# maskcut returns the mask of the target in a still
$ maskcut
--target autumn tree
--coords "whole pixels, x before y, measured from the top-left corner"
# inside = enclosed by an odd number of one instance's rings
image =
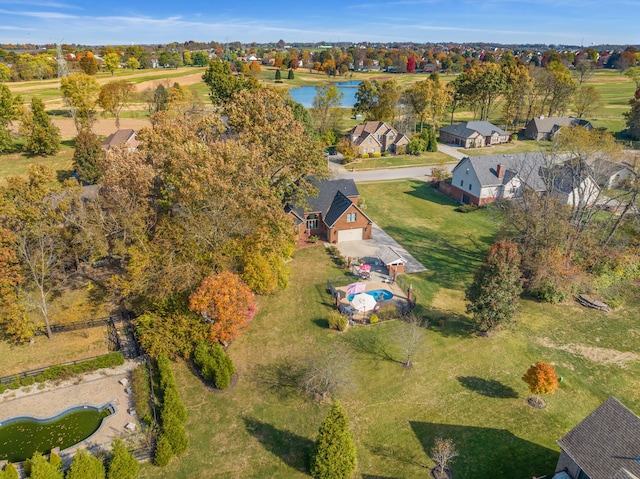
[[[238,334],[247,328],[256,311],[255,300],[251,291],[238,275],[228,271],[224,271],[218,274],[209,276],[203,279],[199,287],[189,298],[189,306],[191,310],[200,314],[209,326],[209,339],[213,342],[219,342],[226,344],[236,338]]]
[[[344,95],[337,87],[330,85],[316,87],[316,94],[312,103],[312,117],[314,118],[317,130],[323,132],[330,129],[334,129],[337,125],[340,106]]]
[[[96,184],[102,179],[104,166],[104,157],[105,153],[96,134],[88,130],[81,130],[76,138],[75,142],[73,160],[73,167],[77,175],[78,179],[89,184]]]
[[[588,85],[580,86],[573,99],[575,114],[579,119],[592,114],[602,106],[601,96],[595,88],[595,87]]]
[[[577,77],[579,86],[582,86],[583,83],[588,80],[593,76],[595,72],[595,68],[593,62],[585,59],[577,62],[575,66],[575,73]]]
[[[9,338],[19,343],[27,341],[34,335],[35,325],[25,314],[19,291],[24,280],[17,254],[14,247],[16,239],[14,233],[0,226],[0,334],[5,338]]]
[[[61,89],[64,103],[68,108],[74,122],[77,132],[79,132],[83,129],[91,129],[92,125],[95,120],[96,107],[100,91],[100,87],[97,81],[92,77],[86,74],[74,74],[60,79]]]
[[[132,56],[133,57],[128,58],[126,62],[125,61],[125,66],[127,69],[136,70],[140,68],[140,63],[137,58]]]
[[[311,466],[310,471],[313,478],[318,479],[349,479],[356,470],[356,449],[349,428],[348,418],[339,401],[334,401],[326,417],[321,426],[311,454]]]
[[[113,76],[116,70],[120,68],[120,57],[117,53],[113,52],[104,55],[103,60],[105,69],[109,71]]]
[[[112,447],[111,456],[108,465],[107,479],[136,479],[139,469],[139,464],[133,455],[128,451],[124,442],[119,438],[115,438],[112,443]]]
[[[559,384],[559,380],[554,367],[549,363],[538,361],[529,368],[522,378],[523,381],[526,382],[529,388],[530,392],[536,396],[532,404],[539,407],[544,407],[544,401],[541,401],[540,394],[553,394],[556,390]]]
[[[59,128],[52,124],[44,108],[44,104],[40,98],[33,97],[30,106],[30,110],[25,110],[22,116],[22,121],[20,127],[20,132],[24,135],[25,139],[24,151],[32,155],[52,155],[59,151],[60,147],[60,132]]]
[[[120,114],[125,105],[127,104],[134,90],[134,85],[126,80],[120,80],[120,81],[105,83],[100,89],[97,102],[105,111],[115,116],[116,129],[120,129]]]
[[[235,76],[232,72],[229,62],[225,61],[212,61],[202,78],[209,88],[209,95],[213,104],[217,106],[222,106],[230,99],[233,94],[245,90],[252,90],[258,87],[258,83],[256,79],[252,77]]]
[[[640,89],[640,66],[629,67],[625,72],[624,75],[633,80],[636,86],[636,89]]]
[[[20,177],[8,177],[6,186],[0,190],[0,215],[1,226],[13,232],[12,245],[19,262],[23,279],[22,287],[28,289],[30,301],[41,311],[48,337],[52,336],[49,319],[49,303],[52,292],[61,282],[64,275],[64,259],[61,254],[62,248],[60,232],[60,226],[67,203],[65,198],[52,199],[53,194],[56,190],[49,185],[52,180],[52,172],[48,167],[40,165],[31,165],[27,179]]]
[[[364,80],[359,84],[355,97],[355,103],[353,109],[353,115],[362,114],[366,121],[392,121],[396,114],[396,110],[400,95],[398,86],[395,80],[387,80],[380,82],[373,80],[372,81]]]
[[[452,459],[453,459],[459,455],[459,454],[452,439],[447,438],[436,437],[434,441],[434,445],[431,450],[431,458],[436,464],[437,468],[439,468],[439,476],[446,478],[445,469],[448,469],[448,466]]]
[[[495,327],[508,323],[516,315],[519,297],[522,291],[522,281],[519,267],[521,260],[516,244],[505,241],[498,241],[491,247],[483,264],[475,273],[473,282],[466,292],[467,308],[467,313],[472,313],[475,326],[479,331],[488,331]]]
[[[527,120],[527,105],[526,100],[533,90],[533,79],[528,68],[521,64],[513,64],[502,67],[506,77],[506,87],[504,93],[503,118],[506,125],[513,126],[517,125]]]
[[[458,98],[461,103],[467,104],[472,108],[474,115],[474,119],[487,120],[494,110],[498,103],[497,101],[506,89],[506,76],[498,64],[490,63],[482,63],[473,66],[467,71],[461,74],[452,82],[452,86],[455,90],[454,99]]]
[[[426,80],[414,83],[404,94],[405,99],[412,106],[416,116],[420,123],[420,131],[422,131],[424,121],[428,121],[437,128],[440,124],[443,116],[452,98],[449,87],[440,82],[438,75]]]
[[[86,75],[95,75],[98,70],[98,62],[93,53],[91,52],[85,52],[79,55],[78,62],[81,69]]]
[[[92,455],[84,449],[80,449],[75,455],[69,469],[66,474],[66,479],[105,479],[106,475],[104,464],[100,459]]]

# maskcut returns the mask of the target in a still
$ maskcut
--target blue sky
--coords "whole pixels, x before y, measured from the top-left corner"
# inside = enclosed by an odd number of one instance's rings
[[[275,42],[282,38],[287,42],[350,41],[479,42],[570,44],[640,44],[640,0],[340,0],[307,1],[279,0],[233,0],[228,2],[193,0],[185,2],[172,1],[108,0],[93,2],[74,0],[0,0],[0,43],[43,43],[116,44],[184,42],[188,40],[207,41]]]

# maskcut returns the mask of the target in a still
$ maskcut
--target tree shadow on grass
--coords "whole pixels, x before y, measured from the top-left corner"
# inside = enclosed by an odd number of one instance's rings
[[[408,448],[400,447],[394,447],[389,444],[380,443],[378,444],[364,444],[371,454],[389,460],[401,463],[406,465],[410,465],[422,468],[429,468],[424,460],[424,457],[417,457],[410,452]],[[369,476],[372,477],[379,477],[377,476]]]
[[[253,367],[250,373],[252,379],[282,400],[291,397],[304,394],[303,389],[303,380],[309,368],[300,361],[294,361],[288,358],[283,359],[266,365],[257,365]]]
[[[399,362],[392,353],[389,346],[383,342],[379,336],[379,332],[372,328],[363,327],[352,330],[348,334],[344,336],[343,340],[350,348],[356,352],[370,356],[376,360],[395,362]]]
[[[327,319],[328,318],[321,318],[320,317],[312,319],[312,322],[317,326],[322,329],[328,329],[329,327],[329,323]]]
[[[506,429],[501,429],[410,421],[410,425],[422,445],[426,455],[430,456],[436,437],[448,438],[453,441],[460,455],[452,460],[450,467],[455,477],[470,478],[483,478],[498,477],[502,478],[525,477],[539,477],[545,474],[551,477],[556,466],[559,454],[555,451],[518,437]]]
[[[465,316],[450,312],[436,309],[425,309],[421,312],[428,320],[429,329],[439,333],[443,336],[448,337],[469,337],[475,333],[470,320]]]
[[[518,394],[516,390],[493,379],[486,379],[470,376],[463,377],[461,376],[457,378],[461,385],[470,390],[485,396],[495,398],[518,398]]]
[[[73,170],[65,169],[59,169],[61,170],[56,170],[56,178],[58,182],[63,183],[63,182],[71,177],[73,173]]]
[[[430,183],[420,181],[416,181],[412,186],[413,190],[405,193],[405,194],[429,201],[440,205],[451,206],[452,208],[458,206],[458,203],[449,198],[432,187]]]
[[[281,430],[271,425],[250,417],[243,418],[245,424],[246,430],[253,436],[270,452],[277,456],[290,467],[299,471],[306,472],[309,470],[309,458],[314,442],[307,438],[285,430]]]

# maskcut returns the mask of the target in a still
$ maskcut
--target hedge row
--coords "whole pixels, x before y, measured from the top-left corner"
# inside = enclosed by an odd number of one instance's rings
[[[150,380],[146,364],[141,364],[132,372],[132,386],[134,395],[135,409],[141,421],[147,425],[152,425],[153,421],[153,412],[151,406],[151,399]]]
[[[154,459],[154,464],[163,467],[169,464],[173,456],[183,454],[189,448],[189,441],[184,427],[187,417],[186,408],[179,394],[169,359],[164,354],[157,358],[157,367],[159,378],[160,392],[162,397],[160,419],[161,417],[161,431],[158,438]]]
[[[92,359],[74,364],[53,366],[43,371],[35,377],[31,376],[20,379],[17,377],[10,385],[0,384],[0,393],[4,392],[7,388],[12,389],[18,389],[23,386],[30,386],[36,383],[42,383],[48,380],[64,379],[84,373],[106,368],[117,366],[124,364],[124,356],[119,352],[114,352]]]

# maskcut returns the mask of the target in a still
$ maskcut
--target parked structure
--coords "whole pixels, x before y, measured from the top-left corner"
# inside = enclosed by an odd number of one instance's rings
[[[387,269],[389,275],[395,279],[398,274],[403,274],[405,270],[406,259],[392,247],[388,246],[378,251],[378,256]]]
[[[409,138],[385,122],[369,121],[355,127],[348,132],[349,137],[352,142],[358,149],[359,155],[388,152],[396,154],[409,143]]]
[[[637,479],[640,475],[640,418],[615,398],[610,397],[587,417],[558,441],[561,451],[554,478],[569,477],[573,479]]]
[[[472,121],[454,125],[450,125],[440,129],[440,141],[444,143],[460,146],[464,148],[476,148],[505,143],[509,141],[510,137],[508,133],[498,127],[487,121]]]
[[[298,239],[314,236],[332,243],[355,240],[372,239],[372,221],[358,206],[359,193],[355,183],[351,178],[319,182],[314,179],[314,184],[318,190],[318,196],[306,198],[307,207],[303,208],[289,205],[284,209],[291,217],[294,223]]]

